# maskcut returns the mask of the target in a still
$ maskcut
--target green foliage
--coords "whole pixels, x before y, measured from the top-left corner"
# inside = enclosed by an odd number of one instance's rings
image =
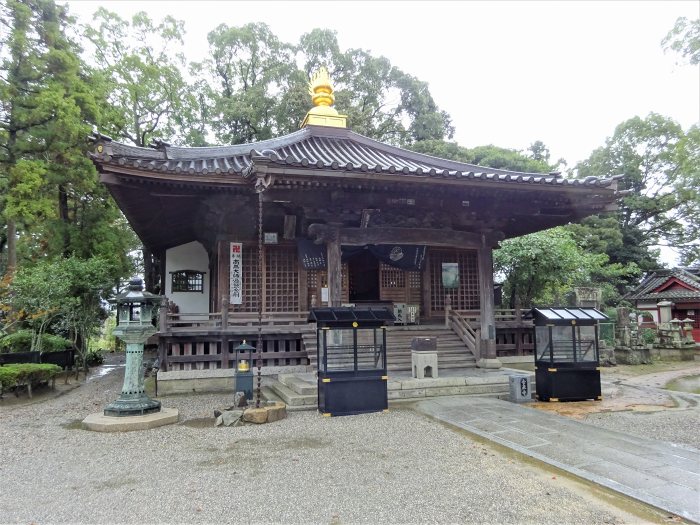
[[[28,330],[19,330],[19,331],[3,336],[0,340],[0,351],[7,352],[30,352],[33,338],[33,333]]]
[[[646,344],[653,344],[656,340],[656,333],[653,329],[647,328],[646,328],[641,331],[641,337],[642,341]]]
[[[129,22],[104,8],[99,8],[93,18],[95,22],[84,27],[83,34],[93,46],[94,57],[100,70],[99,85],[105,96],[111,109],[102,123],[102,129],[109,134],[126,139],[140,146],[146,146],[155,138],[177,140],[185,122],[192,116],[197,103],[180,71],[187,67],[182,53],[184,27],[183,22],[167,16],[157,25],[143,12],[136,13]]]
[[[494,269],[504,277],[504,297],[508,299],[510,309],[518,304],[523,307],[529,307],[536,304],[551,305],[563,304],[565,296],[573,292],[575,286],[595,286],[603,288],[604,302],[614,302],[617,297],[609,283],[638,270],[633,265],[627,266],[608,263],[607,255],[585,252],[579,247],[570,232],[560,227],[501,242],[501,248],[494,252]]]
[[[658,246],[666,246],[676,249],[688,265],[697,259],[700,248],[700,230],[696,227],[700,222],[700,130],[696,125],[685,133],[675,121],[653,113],[645,118],[635,117],[620,124],[604,146],[594,151],[589,158],[576,166],[577,177],[600,176],[625,175],[618,185],[621,190],[628,190],[629,194],[623,198],[617,215],[618,233],[612,232],[616,228],[608,223],[607,241],[621,238],[623,244],[611,243],[606,250],[611,260],[623,264],[633,262],[645,271],[658,267]],[[579,228],[576,234],[583,238],[598,236],[598,232],[587,233]],[[583,224],[594,228],[596,219]]]
[[[34,340],[34,333],[29,330],[17,330],[19,331],[0,337],[0,351],[15,352],[28,352],[32,350],[32,344]],[[63,337],[50,334],[41,334],[40,339],[41,339],[40,346],[44,351],[58,351],[63,350],[70,346],[71,342]]]
[[[35,337],[32,350],[41,350],[41,336],[49,325],[61,329],[70,336],[79,356],[84,357],[88,350],[90,338],[95,335],[106,315],[102,305],[112,290],[112,261],[96,258],[84,260],[73,257],[41,261],[30,268],[20,268],[16,273],[10,286],[9,303],[15,311],[22,313],[25,323],[32,327]]]
[[[662,46],[667,50],[672,50],[678,53],[692,65],[696,65],[700,64],[700,18],[692,20],[690,20],[685,17],[679,17],[674,26],[662,41]]]
[[[79,356],[76,360],[78,367],[85,366],[92,367],[101,365],[104,361],[104,356],[100,350],[91,349],[83,356]]]
[[[24,364],[10,364],[0,367],[0,386],[3,391],[13,387],[29,383],[33,385],[43,382],[49,381],[61,372],[61,367],[51,364],[41,364],[28,363]]]
[[[209,76],[214,82],[197,83],[196,90],[202,113],[206,112],[205,105],[215,110],[206,113],[218,141],[228,143],[253,142],[296,131],[309,108],[308,81],[310,74],[323,65],[327,67],[334,83],[336,107],[342,113],[347,115],[352,129],[361,134],[383,141],[403,145],[422,140],[450,138],[454,131],[448,115],[437,107],[425,82],[396,68],[384,57],[376,57],[361,49],[340,50],[335,32],[318,28],[302,36],[296,45],[280,41],[264,23],[252,23],[233,28],[223,23],[208,35],[211,58],[200,64],[194,64],[192,71],[199,76]]]
[[[423,140],[407,146],[412,150],[437,157],[499,169],[536,173],[550,173],[553,167],[548,164],[546,159],[529,157],[515,150],[497,147],[492,145],[466,148],[455,143],[441,140]]]
[[[103,185],[99,184],[97,173],[87,155],[86,135],[103,120],[102,109],[111,107],[99,98],[101,93],[94,74],[79,59],[80,47],[68,35],[75,21],[68,14],[66,6],[58,6],[51,0],[9,0],[0,6],[8,30],[0,34],[0,48],[6,50],[0,63],[0,162],[0,212],[7,227],[0,241],[0,249],[7,242],[8,266],[29,264],[46,256],[76,256],[87,258],[96,255],[114,259],[115,279],[131,272],[131,265],[126,255],[134,243],[134,238]]]

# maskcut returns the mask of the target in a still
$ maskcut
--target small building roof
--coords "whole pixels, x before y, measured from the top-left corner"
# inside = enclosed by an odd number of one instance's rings
[[[623,298],[630,300],[637,301],[654,300],[652,301],[669,300],[677,301],[692,300],[700,300],[700,269],[696,269],[675,268],[673,269],[662,269],[656,270],[648,274],[642,281],[639,286]]]

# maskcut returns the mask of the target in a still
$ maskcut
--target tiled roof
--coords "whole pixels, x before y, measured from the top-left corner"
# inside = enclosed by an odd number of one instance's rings
[[[657,270],[648,275],[636,289],[626,295],[626,299],[638,300],[696,298],[700,298],[700,278],[689,271],[681,268],[667,269]],[[659,292],[653,292],[667,282],[674,277],[692,288],[696,291],[673,289],[667,290],[663,290]]]
[[[563,187],[614,188],[613,182],[620,176],[606,178],[588,177],[584,179],[566,179],[555,173],[548,174],[517,172],[491,168],[448,160],[414,152],[385,144],[344,129],[309,126],[299,131],[276,139],[241,145],[197,148],[175,147],[159,141],[151,149],[126,145],[98,135],[93,139],[99,147],[91,155],[96,164],[129,167],[152,172],[198,175],[248,175],[256,162],[283,166],[354,172],[386,173],[413,176],[485,181],[493,183],[542,185]]]

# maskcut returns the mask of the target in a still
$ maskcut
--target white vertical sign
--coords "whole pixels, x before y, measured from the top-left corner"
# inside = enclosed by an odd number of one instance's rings
[[[230,243],[230,304],[238,305],[242,304],[242,243]]]

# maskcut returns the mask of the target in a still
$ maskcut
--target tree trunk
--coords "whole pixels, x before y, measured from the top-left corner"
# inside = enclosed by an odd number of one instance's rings
[[[7,220],[7,261],[6,274],[10,274],[14,271],[17,265],[16,236],[16,223],[12,220]]]
[[[70,256],[69,249],[70,242],[69,235],[69,229],[68,227],[69,223],[68,196],[64,185],[59,185],[58,188],[59,213],[62,229],[62,252],[65,258],[66,257]]]

